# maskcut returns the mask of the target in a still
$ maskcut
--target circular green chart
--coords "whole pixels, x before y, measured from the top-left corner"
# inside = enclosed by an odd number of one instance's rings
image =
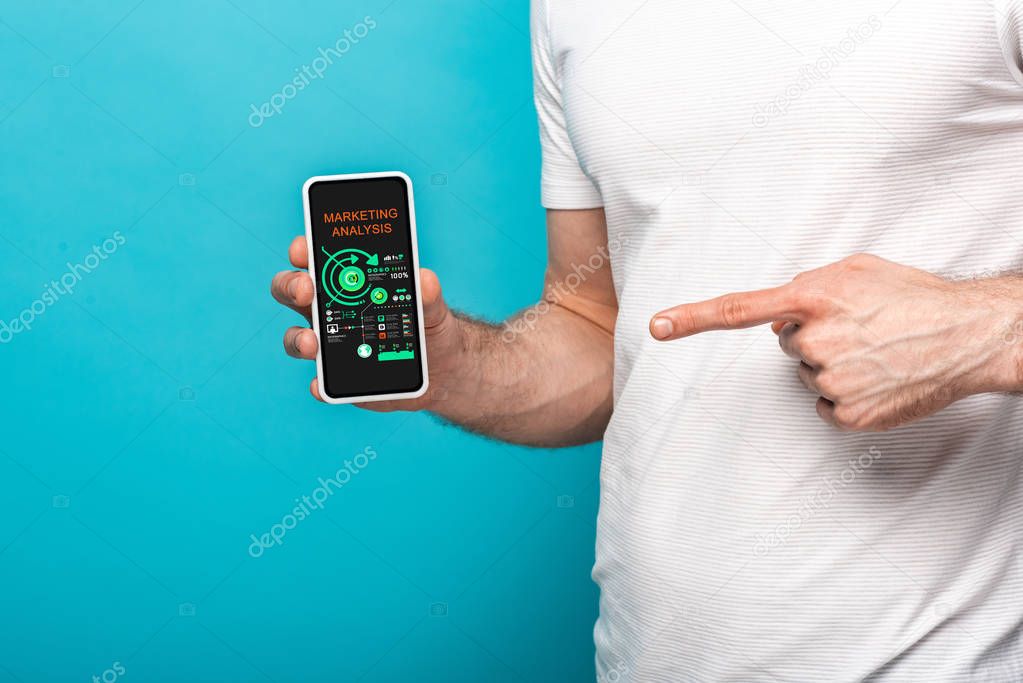
[[[356,306],[365,302],[365,298],[370,289],[362,263],[373,264],[376,260],[376,255],[371,256],[362,250],[350,248],[331,253],[321,247],[327,258],[321,271],[321,282],[324,293],[332,302],[345,306]]]

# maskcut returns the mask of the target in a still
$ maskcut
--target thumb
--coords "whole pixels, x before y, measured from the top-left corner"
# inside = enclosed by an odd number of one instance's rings
[[[424,327],[431,328],[440,325],[449,314],[449,310],[443,298],[441,287],[438,277],[431,269],[420,268],[420,282],[422,294]]]

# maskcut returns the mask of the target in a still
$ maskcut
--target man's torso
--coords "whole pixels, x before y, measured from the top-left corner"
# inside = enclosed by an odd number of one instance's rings
[[[1023,409],[1015,398],[988,395],[964,400],[928,420],[884,434],[840,434],[818,420],[810,396],[767,328],[709,334],[662,346],[646,333],[649,314],[675,304],[785,283],[797,273],[864,251],[941,274],[970,276],[1023,266],[1023,88],[1011,72],[1012,55],[999,38],[999,9],[985,0],[920,0],[844,2],[550,0],[551,51],[560,71],[564,114],[575,153],[604,200],[620,313],[616,333],[615,411],[605,441],[595,578],[603,590],[597,630],[598,669],[605,680],[933,680],[1023,680],[1022,443]],[[1023,343],[1023,330],[1006,330],[1006,343]]]

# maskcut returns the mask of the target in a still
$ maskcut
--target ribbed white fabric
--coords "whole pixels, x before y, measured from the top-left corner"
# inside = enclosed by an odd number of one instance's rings
[[[841,434],[818,420],[809,394],[768,328],[709,333],[666,345],[651,341],[646,330],[651,313],[668,306],[786,282],[799,272],[863,251],[934,272],[962,277],[1023,267],[1023,60],[1020,53],[1021,3],[989,0],[535,0],[533,11],[535,81],[543,149],[543,203],[550,208],[606,207],[620,312],[616,332],[615,410],[604,441],[595,580],[603,591],[595,634],[598,676],[607,681],[1023,681],[1023,404],[1018,397],[974,396],[916,424],[882,434]],[[1023,343],[1023,332],[1007,330],[1006,343]]]

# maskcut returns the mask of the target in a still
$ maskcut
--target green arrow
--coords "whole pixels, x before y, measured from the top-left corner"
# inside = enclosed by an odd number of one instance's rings
[[[371,255],[359,249],[352,248],[344,249],[333,254],[327,251],[326,248],[321,246],[321,250],[331,259],[335,259],[339,262],[349,262],[354,264],[358,259],[356,252],[366,257],[368,265],[377,265],[378,261],[378,256],[375,254],[371,256]],[[345,258],[336,258],[338,255],[343,253],[350,253],[352,256]]]

